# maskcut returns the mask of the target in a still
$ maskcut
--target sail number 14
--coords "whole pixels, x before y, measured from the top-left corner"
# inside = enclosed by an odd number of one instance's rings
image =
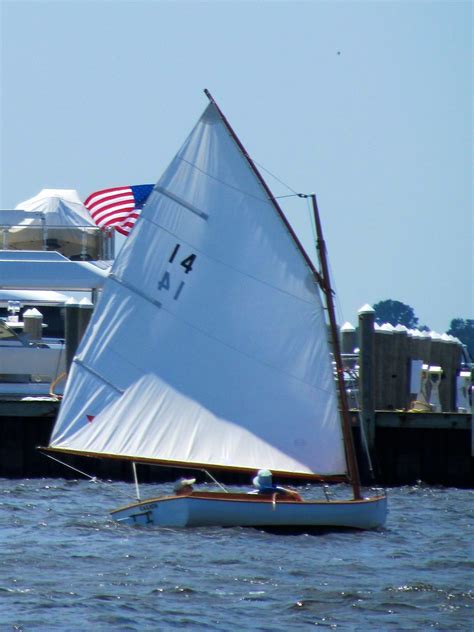
[[[193,270],[193,265],[196,259],[196,254],[191,254],[182,259],[177,256],[181,246],[180,244],[176,244],[169,258],[168,263],[171,264],[177,264],[183,267],[186,275]],[[161,291],[163,290],[170,291],[173,285],[170,272],[166,270],[158,284],[158,290]],[[184,281],[181,281],[174,292],[173,297],[176,301],[179,297],[185,284]]]

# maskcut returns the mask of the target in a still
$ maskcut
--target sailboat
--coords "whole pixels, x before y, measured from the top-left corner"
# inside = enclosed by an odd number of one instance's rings
[[[73,364],[48,451],[131,461],[136,475],[136,462],[218,471],[248,472],[250,481],[256,471],[266,467],[276,477],[291,477],[308,482],[348,481],[353,488],[348,500],[303,500],[258,493],[200,490],[137,501],[111,512],[112,518],[122,523],[174,527],[227,526],[373,529],[385,524],[388,503],[384,492],[365,497],[361,492],[347,408],[324,242],[315,195],[311,196],[322,272],[318,272],[295,234],[264,179],[210,93],[205,91],[210,103],[157,184],[113,266]],[[326,309],[332,325],[332,351],[328,341]],[[337,381],[334,377],[333,358],[336,364]]]

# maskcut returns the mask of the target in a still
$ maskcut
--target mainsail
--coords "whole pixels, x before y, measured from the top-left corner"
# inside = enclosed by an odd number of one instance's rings
[[[315,274],[263,182],[256,173],[216,105],[211,101],[175,158],[158,181],[131,234],[117,258],[74,361],[50,446],[61,451],[197,466],[248,469],[269,468],[276,472],[333,476],[347,473],[325,317]]]

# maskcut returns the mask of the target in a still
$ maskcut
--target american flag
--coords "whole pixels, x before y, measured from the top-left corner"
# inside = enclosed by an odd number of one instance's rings
[[[90,213],[95,223],[100,227],[113,227],[123,235],[128,236],[153,188],[153,184],[110,188],[94,192],[85,200],[84,204]]]

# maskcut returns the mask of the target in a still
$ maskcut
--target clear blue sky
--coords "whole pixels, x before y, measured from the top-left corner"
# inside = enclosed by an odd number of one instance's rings
[[[473,318],[472,59],[472,5],[463,1],[336,2],[261,1],[165,2],[1,0],[1,208],[11,208],[45,188],[75,188],[83,199],[94,190],[119,185],[156,182],[208,102],[201,89],[208,87],[254,159],[297,191],[317,193],[340,306],[340,320],[356,323],[358,307],[389,298],[411,304],[421,323],[444,332],[453,317]],[[289,216],[307,249],[313,249],[305,204],[288,206]],[[289,192],[270,178],[269,183],[277,195]]]

